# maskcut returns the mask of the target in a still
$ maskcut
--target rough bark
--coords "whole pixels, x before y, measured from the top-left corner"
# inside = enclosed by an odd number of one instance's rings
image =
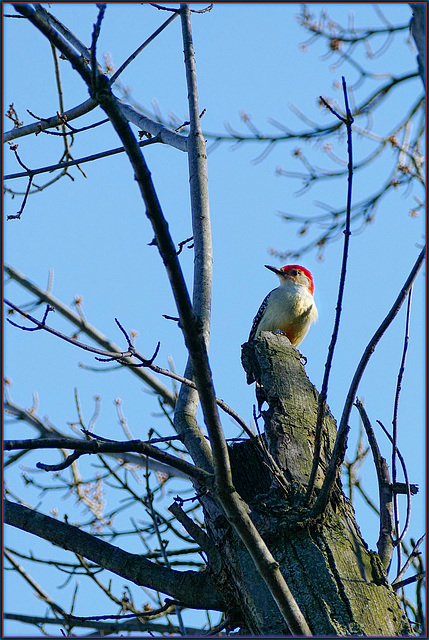
[[[280,566],[287,583],[314,635],[323,636],[403,636],[412,635],[395,593],[389,584],[378,554],[369,550],[360,533],[352,506],[343,493],[338,481],[327,511],[315,521],[308,520],[309,507],[304,500],[307,482],[311,471],[318,396],[317,391],[307,378],[299,353],[284,336],[263,332],[259,339],[243,345],[242,361],[246,372],[250,370],[257,382],[257,392],[266,431],[259,439],[265,442],[269,452],[280,470],[273,473],[273,463],[258,448],[257,439],[235,444],[230,451],[234,486],[249,506],[251,518]],[[208,522],[208,532],[219,546],[230,576],[231,609],[242,630],[258,635],[288,635],[289,631],[249,557],[225,521]],[[327,407],[318,479],[315,494],[320,486],[335,438],[336,428],[335,421]]]

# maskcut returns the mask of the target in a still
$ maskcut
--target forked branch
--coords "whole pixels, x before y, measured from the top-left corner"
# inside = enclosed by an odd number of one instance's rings
[[[186,571],[176,571],[147,560],[140,555],[127,552],[96,537],[74,526],[60,521],[18,504],[5,500],[4,514],[6,523],[51,542],[53,544],[89,559],[106,569],[138,585],[157,589],[193,608],[224,610],[225,606],[223,599],[208,578],[206,572]]]
[[[346,125],[347,131],[348,166],[348,183],[346,213],[346,221],[344,235],[343,255],[334,326],[325,367],[324,376],[321,390],[318,401],[318,407],[315,432],[315,439],[313,461],[312,469],[308,484],[306,495],[306,501],[309,502],[311,498],[320,460],[320,455],[323,431],[323,425],[327,396],[329,377],[333,359],[334,351],[338,336],[345,283],[350,234],[350,222],[352,195],[353,163],[352,144],[352,130],[353,118],[349,106],[346,83],[344,76],[342,79],[346,115],[344,117],[335,112],[329,104],[322,98],[327,107]]]
[[[332,456],[326,473],[324,482],[316,502],[309,516],[314,517],[322,513],[329,501],[334,484],[339,475],[344,457],[349,429],[348,422],[359,384],[371,356],[380,340],[396,316],[407,297],[410,290],[424,261],[426,254],[426,247],[423,247],[405,283],[390,310],[370,341],[363,354],[355,373],[347,395],[340,422]]]

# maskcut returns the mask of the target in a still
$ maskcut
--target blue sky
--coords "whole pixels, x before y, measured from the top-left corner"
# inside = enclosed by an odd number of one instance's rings
[[[51,268],[54,273],[53,294],[67,304],[82,295],[86,319],[119,345],[122,341],[113,319],[117,317],[126,329],[138,331],[136,346],[143,354],[151,355],[158,340],[162,343],[156,363],[166,368],[171,357],[179,374],[184,370],[186,354],[179,329],[162,315],[175,315],[175,304],[157,250],[149,245],[153,235],[125,154],[84,165],[85,178],[74,168],[73,181],[66,178],[30,198],[21,220],[4,223],[4,261],[44,288]],[[303,241],[297,225],[280,220],[279,211],[312,216],[319,214],[318,201],[337,207],[346,205],[347,180],[325,181],[298,197],[301,181],[276,175],[276,170],[301,171],[293,150],[302,147],[314,164],[331,166],[321,148],[297,141],[276,146],[262,162],[254,162],[263,149],[258,142],[247,142],[236,148],[224,141],[207,156],[214,253],[212,324],[210,358],[216,393],[250,423],[255,391],[246,385],[239,354],[261,300],[278,282],[263,264],[281,265],[268,251],[297,249]],[[239,132],[248,132],[240,114],[245,111],[262,133],[277,132],[269,118],[301,131],[307,127],[291,109],[291,105],[324,125],[334,118],[318,106],[318,95],[334,98],[342,105],[342,92],[335,86],[344,74],[349,87],[357,80],[356,71],[347,64],[335,69],[325,43],[317,42],[304,49],[309,34],[295,20],[301,5],[277,3],[216,3],[211,13],[192,15],[200,107],[206,110],[201,124],[205,133],[226,133],[226,123]],[[409,211],[424,194],[419,187],[391,192],[380,202],[374,221],[351,239],[343,312],[328,393],[328,404],[338,420],[354,371],[367,344],[394,302],[424,242],[424,217],[410,218]],[[5,375],[12,381],[10,396],[17,403],[30,408],[34,392],[38,397],[37,413],[65,431],[76,416],[74,388],[78,390],[84,416],[91,418],[95,395],[102,398],[101,412],[95,431],[106,437],[122,439],[113,401],[120,397],[133,437],[144,439],[152,424],[167,433],[168,426],[152,415],[159,409],[140,381],[127,371],[96,374],[78,367],[79,361],[94,367],[93,358],[46,334],[22,332],[5,325]],[[411,332],[399,409],[399,448],[408,463],[409,480],[422,488],[413,501],[411,535],[417,539],[423,534],[425,517],[425,359],[425,266],[414,285]],[[24,19],[4,21],[4,112],[11,101],[25,125],[33,121],[26,109],[43,118],[59,110],[50,45]],[[121,80],[134,100],[150,111],[155,100],[165,118],[172,112],[180,123],[187,119],[186,89],[179,19],[174,21],[125,71]],[[321,261],[314,250],[297,260],[313,272],[319,317],[300,348],[308,360],[306,369],[311,381],[320,389],[334,318],[342,254],[342,240],[326,247]],[[402,353],[405,319],[405,307],[374,352],[358,392],[374,425],[377,419],[391,429],[395,388]],[[187,163],[183,152],[155,144],[144,152],[175,243],[191,236]],[[118,67],[168,16],[146,4],[108,4],[98,46],[99,61],[106,52]],[[361,47],[356,58],[373,73],[404,74],[416,70],[415,53],[404,30],[381,58],[369,59]],[[384,136],[423,93],[420,78],[392,91],[388,106],[375,109],[372,132]],[[52,4],[50,10],[88,46],[97,12],[95,4]],[[19,138],[19,157],[31,168],[56,163],[61,153],[58,139],[50,136]],[[311,4],[316,16],[325,8],[333,20],[344,25],[352,12],[357,27],[382,24],[371,4]],[[394,151],[388,149],[370,170],[354,175],[353,196],[356,202],[377,189],[394,159]],[[120,146],[117,136],[105,125],[76,137],[72,152],[75,158]],[[60,62],[66,110],[88,99],[87,89],[67,62]],[[375,550],[378,533],[376,518],[358,500],[356,517],[369,547]],[[383,4],[382,12],[394,24],[405,24],[411,17],[407,3]],[[373,463],[368,459],[363,468],[364,483],[377,503]],[[13,473],[7,481],[34,506],[38,500]],[[180,261],[190,288],[192,284],[193,252],[184,249]],[[364,157],[369,149],[368,139],[354,132],[354,160]],[[15,304],[27,302],[30,296],[12,284],[4,292]],[[7,574],[10,587],[5,605],[10,610],[21,583]],[[21,171],[7,146],[4,155],[7,174]],[[22,540],[26,547],[38,548],[38,541],[13,530],[7,537]],[[351,416],[350,448],[353,452],[359,422],[356,409]],[[4,197],[6,214],[17,212],[22,199]],[[356,102],[378,83],[374,77],[355,91]],[[227,417],[221,416],[227,437],[235,437],[238,431]],[[12,426],[6,437],[30,437],[31,431]],[[101,112],[93,112],[74,125],[81,126],[102,118]],[[377,430],[383,455],[390,461],[391,454],[385,438]],[[333,142],[335,153],[346,161],[346,143]],[[71,331],[60,316],[50,318],[58,330]],[[5,182],[18,191],[25,191],[26,181]],[[19,633],[22,627],[9,623],[9,632]],[[49,513],[49,498],[42,507]],[[66,502],[56,506],[67,511]],[[45,462],[57,457],[46,454]]]

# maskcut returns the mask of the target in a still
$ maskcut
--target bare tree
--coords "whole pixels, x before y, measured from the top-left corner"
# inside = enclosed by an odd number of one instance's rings
[[[132,438],[119,402],[116,413],[127,437],[125,441],[109,440],[96,432],[98,403],[89,422],[85,419],[76,393],[77,420],[72,426],[77,437],[39,418],[36,407],[28,411],[15,403],[6,389],[5,412],[37,432],[36,437],[6,440],[7,467],[36,450],[38,470],[53,478],[48,484],[36,474],[27,473],[25,479],[44,494],[56,490],[74,495],[90,514],[87,522],[71,523],[46,514],[6,487],[5,523],[73,553],[76,559],[49,559],[6,547],[7,566],[22,577],[48,606],[44,617],[9,611],[5,617],[45,628],[53,623],[73,635],[81,627],[100,634],[136,633],[198,635],[202,630],[183,623],[183,610],[192,609],[219,612],[216,624],[209,616],[208,631],[211,635],[232,632],[256,635],[331,635],[400,636],[413,635],[409,610],[397,595],[405,565],[391,584],[386,574],[395,547],[400,549],[404,539],[397,527],[396,494],[405,493],[410,501],[417,488],[407,479],[402,485],[390,477],[362,403],[356,397],[359,383],[373,350],[409,295],[426,253],[423,249],[361,359],[337,427],[326,403],[329,373],[338,328],[345,281],[341,277],[337,319],[320,396],[308,379],[300,355],[285,336],[267,333],[243,345],[242,365],[257,383],[256,425],[264,422],[264,434],[256,433],[238,414],[215,394],[209,359],[212,257],[205,137],[201,126],[189,4],[171,10],[167,20],[116,70],[105,70],[96,56],[106,5],[99,5],[89,48],[40,4],[16,4],[13,9],[48,40],[56,63],[60,57],[68,61],[91,95],[79,106],[24,126],[11,104],[8,113],[15,127],[4,135],[23,171],[9,178],[26,177],[27,185],[19,211],[8,218],[19,220],[26,211],[36,175],[49,173],[53,167],[27,168],[14,140],[56,128],[64,146],[55,176],[43,188],[68,175],[70,167],[98,157],[73,158],[69,141],[86,129],[69,123],[94,110],[105,112],[95,126],[108,122],[120,139],[122,146],[106,154],[125,153],[141,196],[142,209],[151,223],[155,244],[165,268],[177,308],[177,321],[189,356],[183,376],[156,365],[157,347],[152,354],[140,354],[132,337],[117,319],[123,345],[117,345],[88,323],[78,299],[73,310],[7,264],[6,276],[35,296],[29,310],[7,299],[10,321],[17,330],[47,332],[93,355],[100,362],[122,366],[152,389],[172,434],[164,437],[151,429],[146,440]],[[177,18],[181,23],[190,121],[174,129],[116,97],[112,87],[128,64]],[[378,475],[380,528],[377,553],[369,550],[361,535],[350,500],[343,493],[340,474],[346,451],[349,415],[355,402],[367,434]],[[165,144],[188,155],[192,238],[174,243],[144,153],[144,147]],[[25,569],[22,561],[56,567],[70,580],[82,575],[111,601],[107,615],[75,615],[75,599],[65,611]],[[353,180],[351,138],[353,120],[363,108],[349,109],[347,88],[344,81],[345,106],[340,113],[326,100],[338,121],[329,131],[345,130],[349,143],[348,171],[343,175]],[[151,591],[152,604],[138,606],[128,586],[120,596],[109,582],[106,571]],[[166,511],[157,509],[157,500],[169,478],[183,478],[186,487]],[[178,256],[191,243],[194,253],[193,290],[189,292]],[[114,520],[136,502],[143,506],[147,520],[131,521],[131,528],[117,527]],[[219,409],[232,418],[247,439],[230,444],[225,440]],[[342,276],[345,276],[352,210],[350,197],[341,223],[345,236]],[[413,562],[416,570],[413,580],[421,586],[423,577],[418,555],[419,539],[402,565]],[[421,137],[420,129],[412,151],[406,150],[413,163],[413,179],[422,179],[417,140]],[[147,550],[143,556],[126,550],[127,536],[138,536]],[[75,327],[71,335],[54,327],[53,309]],[[105,513],[103,486],[110,485],[121,492]],[[62,461],[43,462],[46,449],[61,452]],[[145,485],[143,497],[133,473],[143,468]],[[162,375],[180,385],[178,393],[164,385]],[[412,613],[417,624],[423,624],[418,602]],[[97,460],[96,471],[85,462],[88,456]],[[315,30],[309,16],[303,13],[303,23]],[[199,404],[208,438],[198,419]],[[141,136],[135,136],[131,124],[138,127]],[[400,457],[393,437],[394,456]],[[334,236],[334,226],[323,244]]]

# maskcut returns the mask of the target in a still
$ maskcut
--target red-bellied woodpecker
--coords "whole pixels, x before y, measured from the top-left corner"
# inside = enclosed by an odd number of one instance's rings
[[[302,266],[292,264],[280,268],[264,265],[279,277],[280,286],[269,293],[263,301],[254,319],[249,337],[249,341],[258,337],[262,331],[277,332],[284,333],[295,347],[299,345],[307,334],[311,324],[317,320],[318,312],[313,298],[314,284],[311,272]]]

